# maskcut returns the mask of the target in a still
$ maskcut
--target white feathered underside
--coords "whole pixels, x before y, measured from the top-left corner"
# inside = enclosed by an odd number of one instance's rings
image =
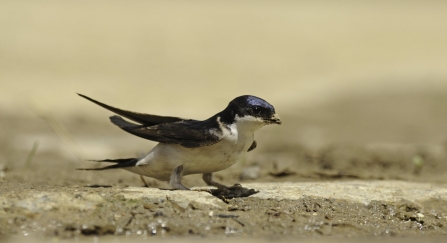
[[[155,178],[161,180],[169,180],[170,176],[175,168],[180,165],[183,165],[183,175],[202,173],[210,173],[226,169],[239,161],[243,157],[254,140],[254,132],[263,126],[264,122],[260,119],[249,116],[240,117],[236,116],[234,123],[229,126],[221,122],[219,118],[217,118],[223,132],[223,137],[221,141],[215,144],[208,146],[193,148],[186,148],[177,144],[158,143],[146,156],[142,157],[135,167],[129,167],[125,169],[138,174]]]

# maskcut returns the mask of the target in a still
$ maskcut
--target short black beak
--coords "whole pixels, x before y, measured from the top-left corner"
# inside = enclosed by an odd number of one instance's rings
[[[276,124],[281,125],[282,123],[282,122],[279,116],[275,113],[270,119],[268,119],[269,124]]]

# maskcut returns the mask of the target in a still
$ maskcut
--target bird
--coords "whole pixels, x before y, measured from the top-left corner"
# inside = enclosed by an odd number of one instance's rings
[[[228,190],[232,188],[221,184],[213,180],[213,173],[228,168],[242,159],[246,153],[252,151],[258,146],[253,134],[265,125],[276,124],[283,124],[274,107],[266,101],[258,97],[250,95],[245,95],[234,98],[225,109],[205,120],[197,120],[166,116],[161,116],[128,111],[110,106],[78,93],[78,95],[104,108],[117,114],[110,117],[110,121],[121,129],[136,136],[159,143],[145,155],[138,158],[93,160],[97,162],[108,162],[114,164],[99,168],[81,168],[81,170],[94,170],[123,169],[144,176],[168,182],[172,189],[183,190],[191,190],[182,183],[182,177],[193,174],[202,174],[202,178],[207,185],[218,188],[218,190]],[[126,121],[124,117],[134,122]]]

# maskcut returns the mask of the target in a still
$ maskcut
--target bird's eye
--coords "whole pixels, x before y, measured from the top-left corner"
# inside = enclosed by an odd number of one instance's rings
[[[258,115],[260,114],[262,110],[261,107],[257,106],[253,106],[252,108],[251,106],[251,111],[253,115]]]

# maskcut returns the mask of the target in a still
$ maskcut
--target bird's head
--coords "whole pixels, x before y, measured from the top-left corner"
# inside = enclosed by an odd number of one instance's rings
[[[262,125],[275,124],[281,124],[282,122],[279,117],[276,113],[274,107],[266,101],[258,97],[253,96],[249,95],[244,95],[236,98],[231,101],[226,109],[227,113],[230,113],[233,121],[243,120],[248,122],[252,122],[261,123]]]

